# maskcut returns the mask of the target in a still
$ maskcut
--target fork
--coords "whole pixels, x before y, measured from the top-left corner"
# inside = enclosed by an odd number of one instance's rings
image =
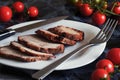
[[[67,54],[61,58],[60,58],[54,62],[40,70],[33,74],[32,77],[36,79],[41,80],[43,79],[53,71],[54,71],[55,68],[60,65],[60,64],[74,55],[85,49],[89,47],[103,43],[108,41],[111,37],[112,33],[113,33],[115,28],[117,25],[118,21],[113,19],[111,19],[109,18],[106,22],[103,28],[104,29],[101,29],[97,35],[87,43],[81,46],[68,54]]]

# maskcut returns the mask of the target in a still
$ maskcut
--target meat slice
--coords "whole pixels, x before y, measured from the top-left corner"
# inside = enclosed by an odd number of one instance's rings
[[[49,31],[44,30],[40,30],[40,29],[35,32],[40,36],[42,36],[47,39],[51,41],[61,43],[67,45],[72,45],[76,44],[76,41],[71,40],[61,36],[55,34]]]
[[[33,35],[26,35],[20,36],[18,37],[18,41],[23,44],[32,49],[42,52],[55,54],[56,53],[63,53],[64,51],[64,46],[65,45],[61,44],[50,42],[47,40],[41,37],[39,37],[35,34],[31,34]]]
[[[73,28],[68,27],[62,25],[52,28],[50,28],[47,30],[60,36],[62,36],[72,40],[78,41],[82,41],[84,38],[84,32]]]
[[[26,54],[34,56],[38,56],[50,58],[51,57],[55,57],[51,54],[49,54],[41,52],[36,51],[26,47],[26,46],[23,45],[15,41],[13,41],[9,44],[14,48],[17,49]]]
[[[14,49],[10,46],[3,46],[5,47],[1,47],[0,50],[0,56],[3,57],[17,60],[27,62],[32,62],[40,60],[47,60],[48,58],[47,57],[35,56],[30,56],[26,55],[19,51],[15,49]]]

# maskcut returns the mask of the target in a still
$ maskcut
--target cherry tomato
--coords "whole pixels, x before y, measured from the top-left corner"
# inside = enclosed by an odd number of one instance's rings
[[[107,54],[106,53],[106,58],[110,60],[111,60],[114,65],[120,65],[120,48],[112,48],[112,50],[111,48]]]
[[[104,1],[103,8],[103,9],[107,9],[108,5],[107,1]]]
[[[93,9],[91,8],[89,4],[83,4],[80,8],[80,13],[84,16],[89,16],[93,13]]]
[[[100,4],[101,0],[94,0],[95,4]]]
[[[118,1],[116,2],[117,6],[120,6],[120,1]]]
[[[117,14],[120,14],[120,2],[116,2],[115,4],[116,4],[114,8],[113,7],[113,12]]]
[[[0,21],[5,22],[7,22],[11,20],[12,16],[12,12],[11,8],[10,8],[7,6],[3,6],[1,7],[0,8]]]
[[[120,2],[116,3],[119,5],[117,6],[120,6]]]
[[[91,80],[110,80],[110,77],[107,71],[103,69],[97,69],[94,71],[93,72],[91,76]]]
[[[13,4],[13,8],[15,11],[19,13],[24,11],[24,4],[22,2],[18,1],[14,3]]]
[[[30,17],[34,17],[38,16],[38,14],[39,12],[37,7],[33,6],[31,6],[30,8],[29,6],[28,13]]]
[[[83,3],[79,1],[80,2],[75,3],[75,5],[79,10],[80,8],[83,4]]]
[[[101,59],[103,60],[98,61],[96,65],[96,68],[100,68],[104,69],[109,73],[110,73],[114,72],[114,66],[112,62],[110,60],[106,59]]]
[[[93,24],[94,23],[97,25],[101,25],[105,23],[106,19],[106,15],[98,11],[94,13],[92,17]]]

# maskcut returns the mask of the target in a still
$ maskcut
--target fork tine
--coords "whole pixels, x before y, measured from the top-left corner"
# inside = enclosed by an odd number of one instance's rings
[[[108,41],[112,35],[112,34],[114,31],[114,30],[116,27],[118,23],[118,21],[115,21],[111,26],[114,24],[113,28],[110,30],[109,34],[107,34],[107,39],[104,41]]]
[[[103,32],[106,33],[106,32],[109,28],[110,24],[112,23],[112,19],[109,19],[108,23],[104,26]]]
[[[101,34],[100,39],[104,41],[106,39],[106,35],[108,35],[111,30],[113,27],[112,27],[115,21],[116,20],[111,19],[108,24],[109,25],[104,26],[106,27],[103,31],[102,36]]]
[[[105,42],[109,40],[114,30],[117,25],[118,21],[113,19],[108,19],[105,24],[103,28],[104,29],[101,29],[97,35],[96,34],[95,38],[94,38],[89,42],[94,44],[97,43],[101,43]]]
[[[102,33],[106,28],[106,27],[109,23],[110,19],[108,19],[103,28],[103,29],[100,30],[98,34],[97,34],[95,38],[99,39],[98,38],[102,35]]]
[[[103,32],[104,32],[105,35],[108,31],[109,30],[113,27],[111,25],[114,21],[112,18],[106,27],[106,30],[105,28]]]
[[[114,27],[113,26],[115,24],[116,20],[113,20],[112,23],[108,26],[109,27],[107,30],[104,34],[106,34],[106,36],[108,36],[110,32]],[[110,27],[109,26],[110,26]]]
[[[100,40],[103,40],[105,42],[105,41],[108,41],[110,38],[115,28],[117,25],[118,21],[115,20],[111,20],[110,23],[107,26],[106,30],[103,31],[104,33],[103,33],[103,36],[101,36]],[[114,26],[113,25],[114,25]],[[109,27],[110,26],[110,27]],[[105,31],[105,32],[104,31]]]

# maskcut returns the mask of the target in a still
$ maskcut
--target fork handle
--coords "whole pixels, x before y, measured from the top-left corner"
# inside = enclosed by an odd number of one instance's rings
[[[49,65],[45,67],[41,70],[38,71],[31,76],[34,78],[40,80],[44,79],[45,77],[53,71],[54,71],[55,68],[60,65],[60,64],[74,55],[78,53],[84,49],[85,49],[93,45],[94,44],[90,44],[88,43],[82,46],[67,54],[61,58],[60,58]]]

